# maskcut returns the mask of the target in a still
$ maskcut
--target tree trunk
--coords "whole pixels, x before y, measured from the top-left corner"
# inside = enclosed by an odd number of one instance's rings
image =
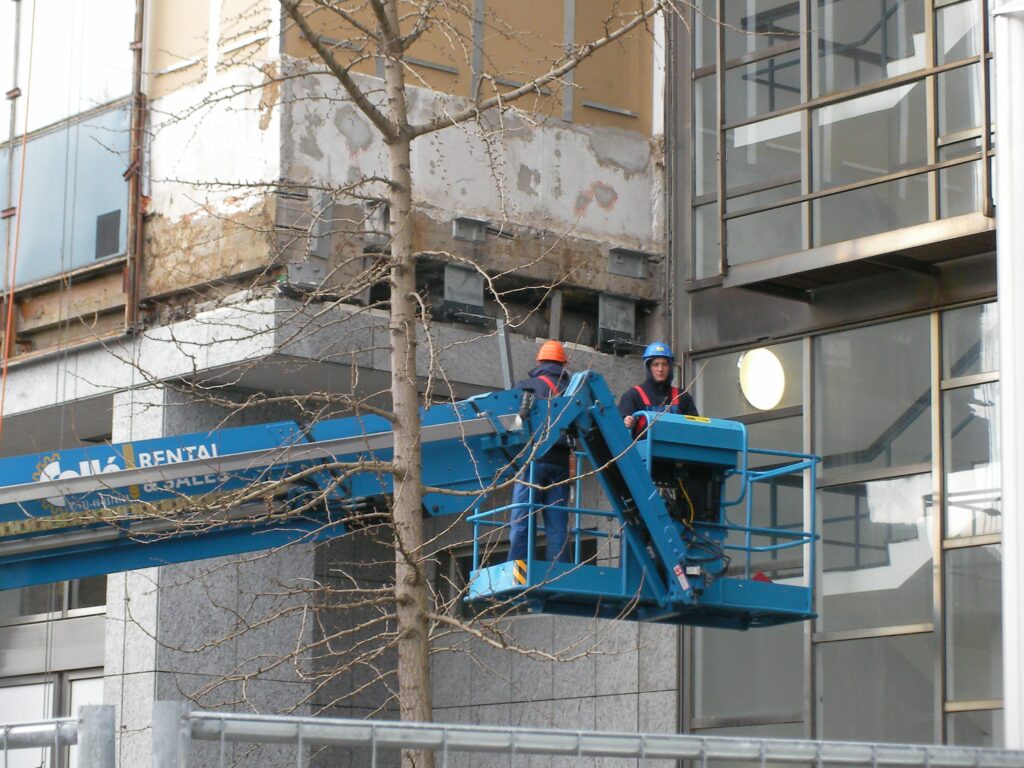
[[[408,118],[400,50],[385,58],[385,85],[389,116],[399,128],[399,138],[388,145],[390,171],[391,255],[392,260],[390,297],[391,389],[396,420],[394,427],[394,496],[392,513],[396,540],[395,561],[395,583],[398,641],[398,682],[401,720],[427,722],[432,720],[429,656],[428,592],[422,560],[423,545],[421,447],[416,370],[416,337],[415,264],[412,246],[410,144],[407,134]],[[406,768],[433,768],[433,753],[428,750],[403,751],[402,762]],[[398,29],[398,17],[394,2],[385,5],[394,29]]]

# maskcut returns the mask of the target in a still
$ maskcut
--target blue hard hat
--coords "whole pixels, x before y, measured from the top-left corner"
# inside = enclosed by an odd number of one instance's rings
[[[670,362],[674,362],[675,357],[670,347],[665,343],[660,341],[649,344],[645,349],[643,356],[645,364],[653,358],[667,358]]]

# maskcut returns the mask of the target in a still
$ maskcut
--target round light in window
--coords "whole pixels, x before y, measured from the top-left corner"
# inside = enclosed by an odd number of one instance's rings
[[[770,410],[778,405],[785,393],[785,376],[782,364],[774,353],[763,348],[743,352],[738,361],[739,375],[741,391],[750,405],[760,410]]]

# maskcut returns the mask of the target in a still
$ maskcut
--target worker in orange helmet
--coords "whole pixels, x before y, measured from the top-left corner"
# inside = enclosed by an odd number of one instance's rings
[[[548,451],[533,462],[532,484],[543,488],[533,488],[533,505],[541,506],[543,513],[547,560],[571,563],[573,557],[567,542],[568,514],[565,508],[568,502],[568,485],[571,448],[563,435]],[[563,344],[550,339],[542,344],[536,356],[537,366],[529,372],[528,377],[516,383],[515,388],[532,392],[536,398],[548,399],[562,394],[572,376],[566,368],[567,358]],[[525,559],[527,555],[531,494],[530,486],[517,482],[513,486],[509,561]],[[519,475],[520,479],[530,480],[529,465]]]

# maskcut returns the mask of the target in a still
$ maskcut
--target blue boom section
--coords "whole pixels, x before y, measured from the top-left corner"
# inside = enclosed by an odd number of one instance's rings
[[[0,460],[0,588],[5,589],[138,568],[273,548],[298,540],[321,540],[346,533],[347,522],[361,511],[375,508],[392,490],[392,477],[381,464],[392,459],[392,434],[389,420],[374,415],[325,421],[305,431],[292,421],[111,445],[55,451]],[[425,494],[425,510],[431,514],[457,514],[479,502],[487,488],[510,477],[526,461],[529,429],[508,430],[523,402],[520,391],[494,393],[453,404],[421,410],[424,455],[423,484],[446,491]]]
[[[807,472],[813,488],[815,457],[769,451],[771,467],[751,470],[745,427],[733,422],[648,412],[643,439],[634,440],[623,425],[612,394],[599,374],[576,373],[564,395],[546,401],[518,391],[499,392],[421,410],[424,512],[431,515],[474,514],[474,569],[467,599],[481,604],[522,605],[536,611],[739,628],[777,624],[812,617],[811,584],[774,582],[756,570],[758,560],[813,541],[815,532],[753,527],[753,486]],[[2,589],[277,547],[298,540],[315,541],[338,536],[385,508],[394,486],[389,463],[394,455],[391,423],[381,416],[367,415],[321,422],[310,427],[284,422],[105,446],[64,450],[0,460],[0,585]],[[581,462],[598,480],[609,505],[602,509],[573,508],[574,563],[550,563],[539,556],[537,515],[530,515],[527,559],[496,564],[486,560],[495,530],[502,539],[509,507],[480,512],[493,488],[517,476],[526,477],[531,460],[544,454],[566,433],[574,440]],[[584,554],[584,541],[600,541],[597,551]],[[745,514],[741,524],[728,520],[729,510]],[[727,487],[737,496],[723,499]],[[814,573],[812,547],[808,573]]]

